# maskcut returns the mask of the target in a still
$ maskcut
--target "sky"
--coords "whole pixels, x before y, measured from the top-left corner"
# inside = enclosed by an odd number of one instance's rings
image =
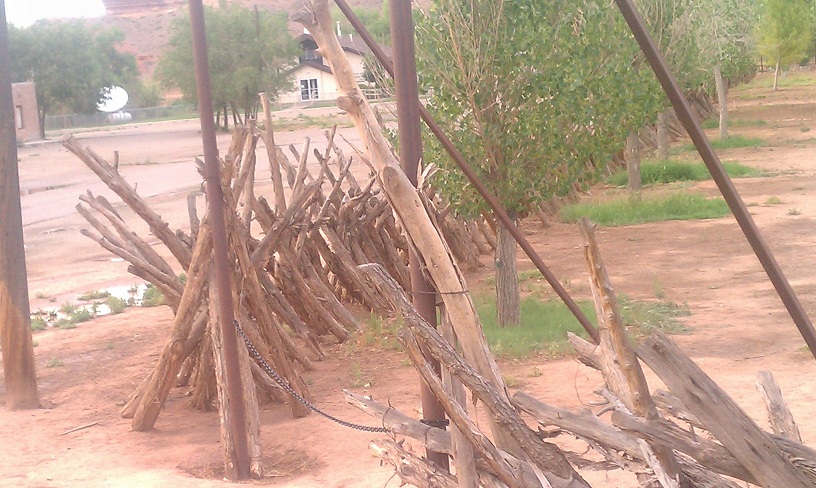
[[[88,17],[96,17],[104,15],[105,11],[102,0],[5,0],[6,17],[8,21],[18,27],[25,27],[40,19],[45,18]]]

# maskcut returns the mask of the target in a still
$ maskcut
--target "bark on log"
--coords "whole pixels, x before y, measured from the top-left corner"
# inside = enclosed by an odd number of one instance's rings
[[[379,440],[370,442],[369,447],[374,456],[389,464],[393,465],[403,484],[410,484],[419,488],[457,488],[456,478],[443,470],[410,452],[399,443],[391,440]]]
[[[802,441],[798,427],[795,422],[793,416],[784,399],[780,388],[770,371],[759,371],[757,381],[757,388],[760,392],[766,405],[770,424],[772,429],[776,435],[801,443]]]
[[[761,486],[768,488],[813,487],[814,481],[797,468],[772,440],[768,434],[762,431],[734,401],[695,364],[664,334],[658,331],[639,348],[638,354],[706,427],[740,462],[756,479]]]
[[[607,378],[610,387],[634,414],[649,421],[658,420],[660,416],[655,406],[638,359],[624,326],[614,289],[604,266],[594,233],[594,226],[585,218],[581,218],[579,224],[584,241],[583,249],[590,276],[590,282],[596,309],[600,341],[599,346],[602,355],[612,358],[612,362],[604,373],[612,373]],[[688,482],[683,478],[671,449],[661,445],[650,445],[660,466],[654,468],[656,472],[662,469],[671,481],[662,479],[665,488],[687,486]],[[616,382],[622,378],[623,383]]]
[[[273,187],[275,206],[275,212],[278,216],[282,216],[287,209],[281,172],[281,164],[278,158],[274,136],[274,132],[268,94],[263,92],[260,96],[265,119],[264,132],[264,141],[270,166],[270,171]]]

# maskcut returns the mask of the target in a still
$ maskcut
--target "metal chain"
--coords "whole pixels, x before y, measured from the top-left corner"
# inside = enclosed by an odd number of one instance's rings
[[[339,419],[321,410],[292,389],[288,382],[281,377],[266,361],[252,343],[241,327],[237,320],[234,320],[234,326],[243,339],[249,352],[250,356],[254,358],[265,372],[277,383],[293,397],[309,409],[330,420],[340,425],[350,428],[366,432],[379,433],[390,433],[389,429],[382,427],[374,427],[357,424]]]

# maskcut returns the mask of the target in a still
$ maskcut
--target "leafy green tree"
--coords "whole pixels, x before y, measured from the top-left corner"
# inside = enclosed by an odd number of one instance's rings
[[[567,193],[595,181],[614,154],[622,149],[628,132],[645,124],[661,109],[662,93],[618,11],[605,0],[524,0],[513,2],[496,2],[492,0],[439,0],[417,23],[418,66],[421,84],[429,93],[427,105],[494,194],[502,201],[512,216],[522,217],[544,200]],[[503,326],[518,323],[518,285],[515,261],[515,244],[507,231],[501,229],[495,254],[498,319]],[[426,142],[426,159],[440,162],[438,186],[460,213],[473,215],[487,210],[483,201],[431,139]]]
[[[377,42],[384,44],[390,44],[391,38],[389,10],[389,2],[383,2],[381,8],[372,8],[360,7],[352,9],[355,14],[368,31]],[[355,34],[354,29],[339,9],[336,6],[332,8],[332,18],[338,22],[342,34]]]
[[[88,26],[80,21],[40,21],[27,28],[9,27],[10,47],[12,62],[12,77],[14,82],[35,81],[42,137],[44,134],[46,114],[57,111],[84,113],[92,113],[97,110],[97,104],[107,98],[107,87],[117,84],[125,84],[136,77],[136,64],[133,55],[119,51],[116,46],[125,38],[119,30],[99,30]]]
[[[272,99],[294,87],[290,71],[297,61],[298,46],[288,31],[286,13],[252,10],[235,5],[222,5],[218,8],[205,7],[205,23],[208,41],[208,54],[214,106],[223,110],[225,129],[227,125],[227,110],[232,110],[235,123],[241,123],[240,107],[245,117],[253,115],[257,111],[258,93],[267,92]],[[179,18],[173,26],[169,46],[160,59],[157,74],[159,81],[166,87],[179,89],[186,100],[195,103],[197,99],[190,24],[188,18]]]
[[[813,8],[813,0],[763,0],[760,12],[760,21],[758,27],[758,46],[762,55],[774,60],[775,64],[774,91],[778,89],[778,81],[780,69],[802,59],[805,55],[810,44],[813,18],[810,14]]]

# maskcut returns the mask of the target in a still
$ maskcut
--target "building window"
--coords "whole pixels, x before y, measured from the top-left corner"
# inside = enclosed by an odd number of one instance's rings
[[[314,100],[318,100],[319,96],[317,79],[303,79],[305,80],[300,80],[301,98],[302,101]]]
[[[15,113],[15,119],[16,129],[24,129],[23,111],[23,107],[19,105],[18,104],[15,108],[14,115]]]
[[[318,56],[315,49],[306,49],[305,52],[305,56],[304,56],[306,60],[317,60]]]

